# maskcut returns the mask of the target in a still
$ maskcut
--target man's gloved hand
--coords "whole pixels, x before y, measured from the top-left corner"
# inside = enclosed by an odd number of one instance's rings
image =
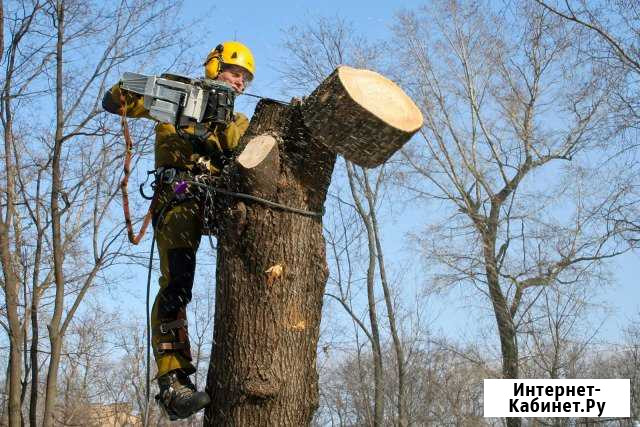
[[[295,96],[291,98],[290,102],[291,106],[300,106],[303,104],[307,97],[305,96],[301,97],[295,97]]]
[[[210,159],[205,156],[200,156],[195,154],[191,156],[191,160],[194,162],[193,171],[196,174],[209,174],[218,175],[220,171],[217,167],[212,164]]]

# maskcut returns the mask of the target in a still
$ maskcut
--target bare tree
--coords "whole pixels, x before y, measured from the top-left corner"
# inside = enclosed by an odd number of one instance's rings
[[[596,347],[598,343],[597,339],[604,319],[599,308],[595,302],[597,291],[594,287],[586,287],[581,284],[568,284],[563,286],[553,286],[542,288],[540,294],[522,322],[520,345],[522,353],[521,362],[523,366],[523,375],[528,378],[580,378],[580,366],[589,350]]]
[[[99,103],[108,78],[115,81],[119,66],[138,59],[138,66],[160,50],[176,45],[181,40],[171,26],[162,24],[174,3],[139,0],[105,5],[98,1],[56,1],[13,1],[3,5],[8,42],[4,53],[7,60],[3,68],[1,113],[4,136],[2,199],[0,203],[3,282],[8,322],[6,327],[11,343],[9,394],[9,422],[11,426],[21,424],[21,409],[30,382],[29,421],[32,426],[37,424],[39,369],[46,346],[41,339],[41,310],[52,310],[48,325],[50,350],[44,407],[44,425],[53,424],[58,389],[58,370],[66,333],[84,298],[92,288],[104,281],[103,272],[127,256],[121,226],[112,221],[114,201],[117,195],[121,153],[115,135],[107,130]],[[54,105],[48,105],[42,99],[54,99]]]
[[[621,114],[620,126],[637,129],[640,122],[640,114],[635,83],[640,75],[640,52],[637,38],[640,33],[640,27],[637,22],[640,17],[640,8],[636,2],[587,1],[583,0],[561,1],[552,1],[534,0],[540,5],[555,15],[582,29],[586,30],[593,37],[583,50],[584,55],[593,61],[604,65],[610,73],[618,79],[619,84],[616,88],[616,95],[613,99],[615,112]]]
[[[412,357],[407,359],[407,412],[409,421],[413,425],[446,426],[458,426],[475,425],[479,426],[500,425],[494,420],[483,418],[482,397],[482,379],[496,375],[488,362],[478,358],[477,349],[460,347],[442,338],[433,338],[433,340],[425,340],[414,346],[412,352]],[[361,355],[354,352],[347,353],[343,359],[329,369],[323,380],[323,386],[326,390],[319,412],[318,425],[366,425],[369,421],[367,396],[362,395],[362,371],[366,387],[372,387],[373,377],[371,358],[372,354],[368,351]],[[394,366],[390,359],[395,358],[395,352],[391,346],[384,349],[385,366]],[[387,418],[383,425],[395,425],[393,419]],[[363,358],[370,361],[362,366],[358,358]],[[385,374],[391,377],[396,373],[387,370]],[[386,380],[386,386],[391,385],[392,381]]]
[[[375,283],[373,275],[377,266],[379,273],[379,278],[383,293],[386,311],[395,354],[395,363],[397,367],[398,394],[397,399],[397,424],[405,427],[408,423],[406,411],[405,364],[404,346],[399,333],[399,327],[396,318],[397,307],[394,306],[394,295],[392,295],[391,283],[387,275],[380,235],[380,228],[376,212],[382,184],[387,175],[383,165],[377,175],[375,183],[371,184],[369,178],[369,172],[362,167],[359,174],[352,164],[347,163],[347,172],[349,184],[357,212],[365,226],[368,243],[369,261],[369,266],[367,270],[367,286],[369,301],[369,313],[372,327],[371,336],[374,343],[374,367],[379,371],[375,377],[382,378],[382,362],[379,332],[373,326],[377,324],[375,293],[372,289]],[[381,405],[380,398],[376,392],[376,406]],[[366,208],[364,203],[360,198],[360,193],[366,202]],[[379,419],[383,418],[381,413]]]
[[[398,45],[405,47],[399,56],[405,83],[422,103],[426,122],[420,143],[404,151],[407,167],[400,183],[419,197],[441,201],[449,207],[419,240],[421,249],[445,269],[435,277],[437,286],[467,283],[486,296],[491,303],[501,345],[503,377],[519,378],[518,333],[529,310],[543,287],[590,281],[597,277],[604,260],[627,250],[605,219],[612,191],[608,185],[600,185],[599,169],[593,167],[593,159],[606,155],[596,149],[607,135],[609,82],[597,67],[582,63],[577,49],[582,33],[569,30],[564,22],[546,10],[523,1],[498,11],[487,2],[443,1],[415,13],[398,14],[396,30]],[[508,419],[508,425],[520,425],[520,420]]]
[[[21,286],[18,267],[14,254],[20,254],[19,245],[21,244],[19,219],[16,208],[17,202],[17,189],[15,177],[17,170],[13,157],[15,146],[14,117],[11,98],[25,91],[25,81],[19,78],[29,74],[32,79],[35,72],[26,61],[21,61],[19,55],[21,43],[26,35],[30,32],[36,15],[40,13],[41,5],[36,3],[16,14],[15,24],[9,28],[11,35],[11,41],[7,49],[7,64],[4,76],[1,107],[4,138],[4,181],[3,196],[0,205],[0,256],[4,278],[3,285],[5,297],[8,325],[3,325],[8,333],[10,344],[8,402],[8,422],[11,427],[21,425],[22,421],[20,406],[21,386],[20,379],[22,370],[20,350],[24,333],[18,311],[19,303],[19,294]],[[21,80],[16,88],[15,84],[16,76]],[[11,246],[12,239],[16,243],[16,247]]]
[[[619,164],[619,169],[631,168],[636,172],[626,185],[631,189],[626,200],[613,206],[609,213],[610,220],[625,232],[625,237],[636,248],[640,239],[640,225],[637,219],[640,212],[640,194],[637,183],[638,164],[632,156],[638,149],[638,132],[640,128],[640,107],[637,84],[640,77],[640,53],[638,39],[640,32],[640,6],[635,2],[587,1],[583,0],[561,1],[552,1],[534,0],[540,5],[575,28],[586,31],[589,36],[582,51],[582,56],[587,60],[604,68],[613,81],[612,94],[608,102],[609,108],[619,133],[620,149],[614,159],[627,155],[634,160],[631,164]]]
[[[627,328],[625,332],[626,340],[623,352],[623,363],[621,363],[622,372],[620,378],[630,378],[631,390],[631,418],[635,420],[640,420],[640,320],[637,315],[636,317]]]
[[[98,272],[111,264],[121,252],[119,234],[102,235],[100,228],[106,209],[115,194],[114,183],[107,187],[111,192],[104,200],[100,198],[101,185],[97,184],[92,220],[79,222],[79,230],[90,225],[93,238],[93,263],[89,264],[88,270],[78,284],[77,296],[65,314],[64,296],[67,290],[69,280],[65,278],[62,215],[73,205],[73,201],[65,201],[67,206],[61,210],[59,202],[69,190],[63,188],[62,178],[64,157],[63,146],[80,136],[97,135],[91,125],[100,112],[99,99],[110,71],[121,62],[139,53],[153,51],[170,45],[175,34],[162,25],[170,8],[169,4],[154,4],[142,0],[131,5],[123,3],[115,10],[97,8],[96,16],[87,15],[86,11],[93,8],[87,3],[58,0],[47,12],[57,31],[55,42],[55,77],[56,121],[51,168],[51,218],[53,265],[55,288],[55,301],[53,315],[48,326],[51,353],[48,370],[44,418],[44,426],[52,425],[53,412],[57,390],[56,383],[59,355],[65,333],[83,297],[93,284]],[[64,69],[64,52],[95,34],[95,21],[107,23],[116,30],[105,41],[104,50],[95,63],[81,68],[89,71],[87,79],[78,79],[72,86],[66,83],[64,74],[75,73],[73,69]],[[143,28],[153,23],[159,26],[150,34],[143,34]],[[142,44],[129,45],[132,38]],[[94,167],[88,166],[87,172],[95,171]],[[98,127],[98,134],[102,133]]]

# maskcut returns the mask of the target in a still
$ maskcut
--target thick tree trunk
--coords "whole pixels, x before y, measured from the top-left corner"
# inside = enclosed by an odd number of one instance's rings
[[[217,282],[214,342],[207,384],[212,403],[206,414],[205,425],[296,426],[309,425],[318,403],[318,377],[315,364],[324,289],[328,275],[321,215],[308,215],[236,197],[218,201],[217,216],[218,231]],[[229,189],[270,200],[303,211],[322,212],[337,153],[363,166],[378,166],[398,149],[422,126],[422,115],[415,105],[395,84],[374,72],[340,66],[301,106],[290,107],[267,101],[259,102],[249,128],[241,143],[245,149],[225,175]]]
[[[214,344],[208,378],[208,390],[213,402],[206,415],[205,425],[298,426],[308,425],[318,404],[318,376],[316,370],[316,353],[325,283],[328,275],[321,217],[313,217],[269,207],[261,203],[232,198],[224,201],[228,208],[219,219],[219,234]],[[244,164],[231,171],[235,190],[239,189],[295,208],[317,212],[322,211],[336,155],[311,141],[301,121],[300,109],[262,101],[258,106],[244,141],[260,138],[264,144],[266,134],[270,134],[278,143],[263,156],[271,173],[260,171],[244,156]],[[256,175],[260,176],[260,186],[248,184]]]

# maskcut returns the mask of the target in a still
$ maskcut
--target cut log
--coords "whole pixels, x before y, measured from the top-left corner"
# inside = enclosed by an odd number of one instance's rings
[[[392,81],[373,71],[345,66],[340,66],[306,99],[302,107],[304,122],[312,137],[333,152],[344,156],[347,160],[364,167],[374,167],[383,163],[409,140],[423,125],[423,116],[413,101]]]

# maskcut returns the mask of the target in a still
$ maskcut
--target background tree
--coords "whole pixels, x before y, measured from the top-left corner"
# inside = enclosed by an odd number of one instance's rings
[[[21,424],[21,409],[30,382],[30,425],[37,424],[39,370],[46,345],[41,342],[42,310],[52,310],[47,318],[49,339],[47,378],[45,385],[44,425],[53,424],[58,392],[57,379],[65,335],[89,290],[104,282],[102,274],[127,256],[119,222],[113,223],[111,215],[117,193],[121,154],[117,137],[106,128],[99,101],[106,87],[118,79],[120,65],[129,61],[143,62],[162,49],[167,49],[179,43],[178,33],[162,22],[170,13],[171,3],[140,1],[104,5],[89,1],[14,1],[5,3],[3,10],[9,36],[5,51],[7,60],[3,65],[1,116],[5,141],[3,153],[2,225],[0,225],[4,296],[7,308],[7,329],[11,344],[9,395],[9,425]]]
[[[501,344],[502,374],[505,378],[518,378],[520,361],[518,339],[525,318],[543,287],[598,281],[601,262],[628,249],[617,240],[616,230],[609,227],[605,216],[616,191],[597,183],[607,173],[594,166],[594,159],[608,155],[598,147],[607,136],[610,117],[606,108],[611,83],[596,65],[581,62],[578,47],[584,33],[569,30],[563,21],[543,8],[524,1],[499,10],[484,2],[442,1],[422,10],[398,15],[396,29],[397,45],[403,47],[398,57],[406,86],[420,103],[427,121],[421,135],[422,148],[414,144],[403,152],[408,166],[399,183],[418,196],[441,201],[448,211],[417,240],[427,259],[438,261],[444,272],[435,276],[437,286],[468,284],[490,300]],[[519,420],[511,419],[508,425],[520,425]]]
[[[609,219],[624,232],[625,237],[636,249],[640,240],[640,224],[638,220],[640,213],[640,193],[637,176],[638,131],[640,127],[640,110],[638,84],[640,80],[640,53],[638,39],[640,32],[640,6],[635,2],[586,1],[582,0],[562,2],[535,0],[544,8],[567,22],[570,27],[577,28],[588,33],[588,41],[580,54],[587,60],[602,67],[613,81],[612,94],[608,102],[620,138],[615,141],[621,145],[614,159],[624,158],[616,166],[621,170],[631,170],[635,172],[622,185],[628,198],[612,206],[608,214]]]

